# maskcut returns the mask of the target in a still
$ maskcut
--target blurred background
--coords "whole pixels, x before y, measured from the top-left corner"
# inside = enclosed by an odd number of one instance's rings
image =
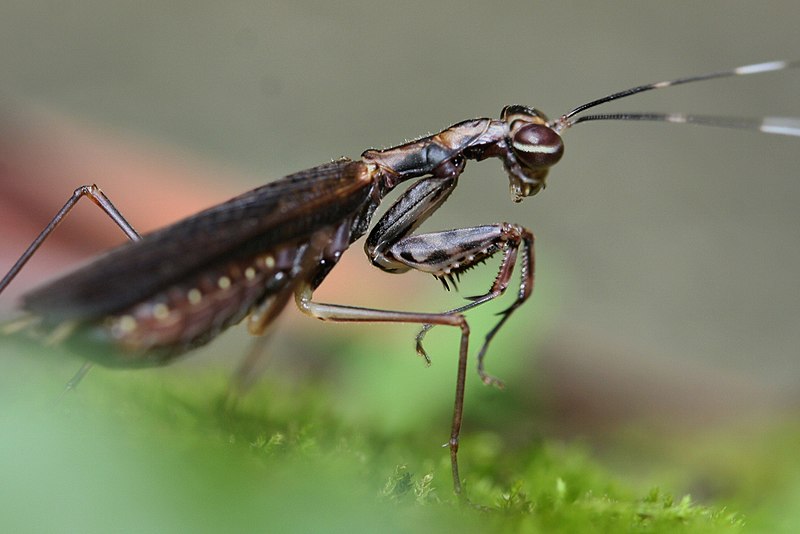
[[[800,55],[799,4],[789,1],[751,3],[722,1],[653,3],[455,2],[89,2],[6,2],[0,8],[0,267],[4,273],[78,184],[97,182],[141,233],[148,231],[283,175],[343,156],[357,157],[365,148],[390,146],[474,116],[497,116],[506,103],[533,105],[553,117],[581,103],[633,85]],[[751,431],[765,421],[794,420],[798,398],[800,330],[800,225],[797,139],[709,128],[613,122],[585,124],[565,133],[566,157],[551,172],[547,190],[517,206],[510,202],[507,181],[498,162],[470,163],[450,201],[423,228],[434,230],[510,219],[530,227],[537,235],[537,289],[532,302],[500,336],[504,338],[490,355],[496,373],[517,377],[507,388],[523,399],[535,399],[537,432],[586,439],[600,451],[621,432],[681,434],[752,419]],[[740,116],[799,115],[800,72],[788,72],[681,86],[630,98],[604,108],[608,111],[675,111]],[[370,268],[357,243],[318,293],[322,300],[391,308],[445,309],[461,302],[428,277],[410,274],[398,278]],[[0,300],[3,315],[12,315],[15,298],[32,286],[125,238],[98,210],[85,201]],[[282,318],[273,345],[278,368],[322,356],[327,366],[338,365],[326,350],[349,337],[388,333],[415,372],[425,373],[414,357],[408,327],[322,326],[292,311]],[[246,342],[243,328],[186,365],[226,365]],[[487,286],[496,271],[490,267],[471,275],[465,295]],[[440,352],[433,365],[453,374],[451,357]],[[474,383],[475,396],[485,400],[500,394]],[[390,378],[365,374],[379,389]],[[442,352],[454,347],[450,336],[443,335]],[[489,329],[489,314],[473,330]],[[451,391],[442,396],[447,413]]]

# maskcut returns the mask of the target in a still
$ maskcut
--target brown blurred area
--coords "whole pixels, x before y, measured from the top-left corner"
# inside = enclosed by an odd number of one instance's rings
[[[618,437],[618,433],[634,429],[643,435],[667,435],[677,437],[748,422],[770,424],[781,417],[794,417],[798,408],[797,393],[791,388],[780,388],[747,374],[730,369],[720,369],[701,361],[678,367],[670,363],[673,358],[650,348],[627,344],[613,339],[608,334],[577,326],[557,329],[540,350],[537,367],[548,430],[555,435],[569,436],[582,435],[597,443]]]
[[[213,185],[211,178],[220,175],[196,159],[178,155],[145,143],[125,140],[104,129],[43,109],[16,110],[11,119],[6,115],[0,126],[0,181],[3,185],[3,193],[0,197],[0,225],[4,230],[0,247],[3,269],[7,270],[69,197],[75,187],[86,184],[98,184],[140,233],[162,226],[216,202],[226,194],[224,187]],[[117,226],[88,200],[84,199],[78,204],[10,286],[2,301],[2,309],[7,310],[10,302],[25,289],[106,248],[123,242],[127,239]]]

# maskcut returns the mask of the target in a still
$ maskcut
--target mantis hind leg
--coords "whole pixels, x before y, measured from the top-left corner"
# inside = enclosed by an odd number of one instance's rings
[[[87,197],[105,212],[122,230],[132,241],[137,241],[142,238],[96,184],[79,186],[62,207],[24,252],[0,281],[0,294],[6,288],[69,213],[81,198]],[[82,379],[88,372],[92,366],[92,362],[85,362],[65,387],[64,393],[76,388]]]

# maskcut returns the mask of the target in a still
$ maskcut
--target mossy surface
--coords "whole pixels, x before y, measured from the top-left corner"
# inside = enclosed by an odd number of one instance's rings
[[[390,386],[392,379],[407,383],[388,368],[360,392],[341,391],[347,381],[371,376],[369,370],[349,370],[346,379],[321,377],[289,380],[268,373],[250,394],[233,403],[225,396],[227,375],[197,367],[126,372],[94,369],[78,389],[58,399],[58,392],[76,361],[57,360],[50,349],[6,338],[0,422],[1,530],[24,532],[262,531],[313,532],[737,532],[746,528],[748,515],[720,504],[696,505],[689,496],[670,496],[668,488],[647,490],[626,481],[599,464],[583,446],[537,435],[517,423],[514,395],[469,383],[472,390],[461,450],[465,500],[453,496],[448,451],[439,446],[446,441],[452,399],[449,386],[441,399],[425,393],[426,382],[403,394]],[[369,346],[354,346],[362,359],[369,358]],[[395,406],[381,406],[381,397],[395,397]],[[426,374],[424,366],[412,361],[413,373]]]

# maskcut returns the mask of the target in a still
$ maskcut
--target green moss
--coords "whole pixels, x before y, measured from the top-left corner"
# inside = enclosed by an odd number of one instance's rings
[[[738,515],[721,507],[698,506],[687,497],[675,499],[657,489],[640,495],[596,464],[581,446],[504,431],[507,423],[483,420],[479,410],[469,413],[461,450],[466,499],[453,496],[448,452],[439,445],[446,440],[452,376],[447,381],[444,405],[397,419],[392,425],[370,424],[384,408],[361,390],[363,408],[337,377],[297,382],[270,375],[247,396],[235,403],[225,402],[225,374],[189,368],[127,372],[94,369],[77,391],[54,403],[74,361],[60,362],[44,355],[40,347],[4,340],[7,367],[0,398],[6,408],[0,416],[0,470],[2,474],[0,523],[3,531],[51,532],[234,531],[331,532],[676,532],[740,531],[744,520]],[[510,410],[515,398],[470,382],[473,403],[480,403],[484,396],[506,398]],[[415,390],[396,389],[394,402],[413,410]],[[408,365],[423,376],[426,368],[412,360]],[[404,379],[389,375],[372,379],[390,381]]]

